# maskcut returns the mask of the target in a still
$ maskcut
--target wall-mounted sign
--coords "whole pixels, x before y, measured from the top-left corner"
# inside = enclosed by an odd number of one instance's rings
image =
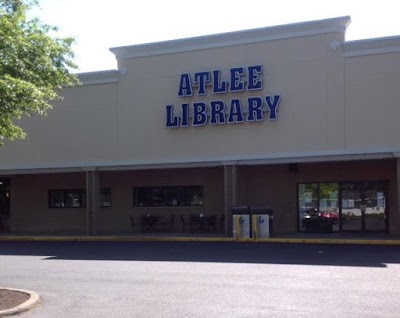
[[[245,98],[232,98],[229,100],[218,98],[208,101],[203,101],[195,99],[196,96],[205,96],[209,94],[220,95],[231,93],[232,96],[237,93],[248,91],[258,91],[263,89],[263,81],[262,77],[263,71],[262,65],[256,65],[245,67],[236,67],[230,69],[227,78],[223,78],[220,70],[198,72],[193,74],[185,73],[180,76],[178,91],[178,97],[185,98],[190,101],[182,103],[177,111],[173,105],[166,105],[166,126],[172,128],[194,126],[202,126],[208,124],[232,124],[246,122],[252,122],[263,121],[265,116],[264,112],[268,112],[268,120],[277,120],[278,108],[280,101],[280,95],[254,96],[248,96]]]

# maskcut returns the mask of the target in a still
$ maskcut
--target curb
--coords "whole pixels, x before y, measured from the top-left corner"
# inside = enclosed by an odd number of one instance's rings
[[[54,242],[236,242],[236,240],[231,237],[168,237],[146,236],[129,237],[111,236],[62,236],[49,237],[45,236],[0,236],[0,241],[23,241]]]
[[[400,245],[400,240],[396,240],[384,239],[386,240],[378,239],[320,239],[307,239],[277,238],[261,239],[263,238],[257,240],[259,241],[257,242],[280,243],[306,244],[328,244],[347,245],[351,245],[349,244],[356,245]]]
[[[363,239],[313,238],[260,238],[256,239],[248,238],[243,238],[238,241],[231,237],[168,237],[146,236],[131,237],[109,236],[57,236],[53,237],[43,236],[0,236],[0,241],[15,241],[62,242],[235,242],[258,243],[276,243],[299,244],[328,244],[347,245],[351,244],[358,245],[396,245],[400,246],[400,239]]]
[[[25,290],[0,287],[0,289],[20,292],[25,293],[30,295],[29,299],[23,303],[13,308],[8,309],[0,311],[0,317],[4,317],[8,316],[17,315],[30,310],[37,306],[40,302],[40,298],[38,294],[34,292]]]

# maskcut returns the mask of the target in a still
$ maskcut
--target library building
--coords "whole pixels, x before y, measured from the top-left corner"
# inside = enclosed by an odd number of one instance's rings
[[[62,100],[56,101],[46,117],[37,116],[21,119],[21,125],[27,133],[27,139],[4,143],[0,148],[0,233],[60,235],[122,235],[146,232],[173,235],[213,233],[220,236],[231,236],[235,224],[233,214],[235,210],[265,210],[273,219],[273,234],[341,232],[400,234],[400,36],[352,41],[345,41],[346,28],[350,26],[350,16],[138,45],[110,48],[117,61],[117,69],[78,74],[82,84],[61,90]]]

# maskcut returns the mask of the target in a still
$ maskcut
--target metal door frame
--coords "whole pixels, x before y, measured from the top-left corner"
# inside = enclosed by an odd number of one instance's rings
[[[339,231],[342,232],[384,232],[388,232],[389,227],[388,210],[388,201],[387,181],[350,181],[348,182],[340,182],[339,185]],[[366,206],[366,199],[365,194],[366,184],[379,184],[383,186],[383,189],[385,201],[385,212],[384,210],[385,228],[382,230],[370,230],[366,229],[366,211],[361,208],[361,206]],[[343,230],[343,218],[342,203],[343,205],[342,197],[343,185],[346,184],[358,185],[358,189],[360,192],[360,198],[361,222],[359,230]]]

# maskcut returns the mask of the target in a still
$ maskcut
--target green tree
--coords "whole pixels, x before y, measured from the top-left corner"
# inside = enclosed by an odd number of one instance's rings
[[[17,125],[16,121],[24,116],[31,116],[36,114],[45,115],[51,107],[50,101],[61,98],[59,92],[62,86],[69,86],[78,84],[78,78],[70,72],[78,67],[73,63],[74,55],[71,47],[74,42],[74,38],[59,38],[50,36],[50,32],[57,31],[57,28],[43,23],[37,18],[28,18],[27,13],[34,6],[38,5],[37,1],[13,0],[0,0],[0,146],[6,140],[23,139],[26,135],[22,128]]]

